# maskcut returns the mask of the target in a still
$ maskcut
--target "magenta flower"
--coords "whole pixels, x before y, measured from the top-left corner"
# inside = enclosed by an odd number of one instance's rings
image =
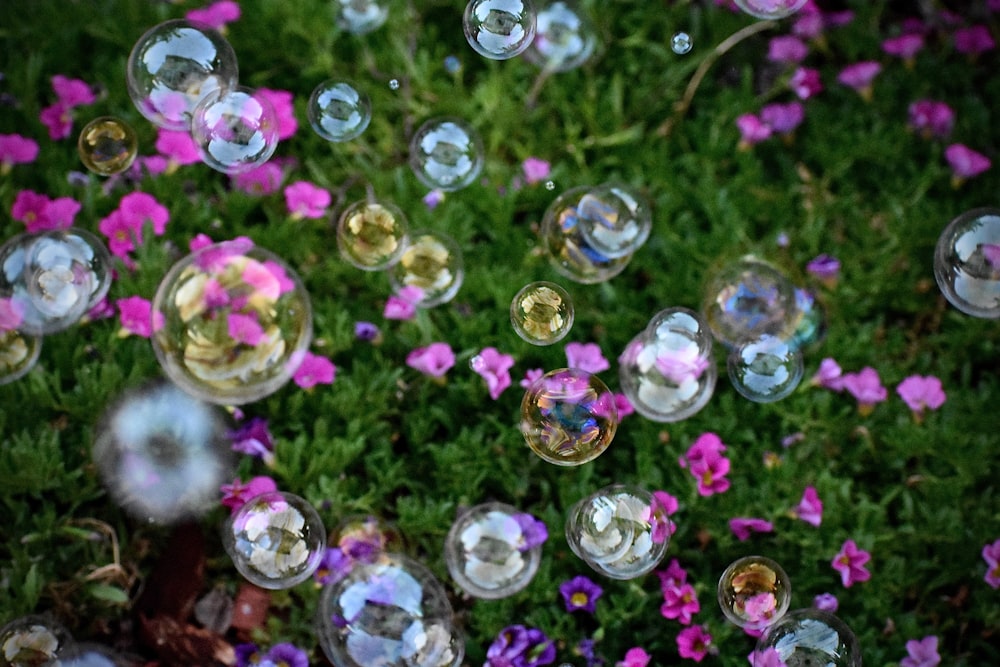
[[[984,155],[962,144],[952,144],[945,148],[945,156],[953,173],[952,184],[957,187],[968,178],[974,177],[988,170],[991,166],[991,161]]]
[[[191,10],[185,14],[185,18],[190,21],[204,24],[216,30],[224,32],[228,24],[239,19],[241,15],[241,9],[238,3],[231,0],[220,0],[203,8]]]
[[[923,414],[925,409],[937,410],[947,400],[940,379],[934,376],[925,376],[913,375],[906,378],[897,386],[896,391],[913,413],[914,417],[918,422],[922,420]]]
[[[79,106],[93,104],[96,98],[89,84],[79,79],[72,79],[62,75],[56,74],[51,79],[51,84],[60,104],[70,109]]]
[[[156,141],[154,146],[158,153],[167,159],[167,173],[173,173],[180,166],[195,164],[201,162],[201,154],[190,133],[182,131],[173,131],[159,128]]]
[[[843,586],[850,587],[854,584],[869,580],[872,574],[863,566],[870,561],[871,554],[858,548],[854,540],[848,539],[843,544],[840,551],[836,554],[831,563],[832,567],[840,573]]]
[[[124,220],[135,229],[142,230],[146,223],[152,224],[154,234],[158,236],[165,234],[166,225],[169,220],[169,210],[159,203],[152,195],[141,192],[133,192],[122,197],[119,204],[119,209]]]
[[[559,587],[559,591],[563,599],[567,612],[582,611],[593,614],[596,609],[596,601],[603,593],[602,588],[585,576],[580,575],[564,582]]]
[[[753,114],[743,114],[736,118],[736,124],[741,136],[738,146],[738,150],[747,150],[754,145],[763,141],[770,137],[772,133],[771,127],[765,123],[757,116]]]
[[[432,189],[423,197],[422,201],[429,210],[434,210],[445,198],[445,192],[439,189]]]
[[[619,393],[614,393],[613,398],[617,410],[619,421],[630,415],[634,414],[635,410],[633,405],[626,395]]]
[[[519,382],[519,386],[525,389],[529,389],[534,383],[534,382],[544,375],[544,370],[540,368],[536,368],[527,370],[523,379]]]
[[[996,44],[992,37],[988,28],[982,25],[974,25],[964,28],[957,29],[954,34],[955,47],[958,52],[972,56],[995,49]]]
[[[515,362],[513,356],[501,353],[495,347],[486,347],[470,361],[473,371],[480,375],[486,382],[490,397],[495,401],[511,383],[511,378],[509,372]]]
[[[914,101],[908,108],[908,121],[909,127],[917,131],[926,139],[937,138],[947,138],[951,133],[954,126],[954,111],[945,103],[927,99]]]
[[[517,513],[511,517],[518,525],[521,530],[521,535],[518,541],[517,548],[519,552],[527,552],[544,544],[548,538],[548,532],[546,524],[540,519],[528,513]]]
[[[810,381],[810,384],[839,392],[843,390],[843,380],[842,369],[833,358],[824,358],[821,362],[819,368]]]
[[[807,11],[803,8],[792,25],[791,32],[795,35],[803,39],[814,39],[820,36],[823,32],[825,26],[822,13],[818,11]]]
[[[262,327],[257,320],[256,315],[246,315],[233,312],[227,315],[228,335],[236,342],[254,347],[264,342],[267,338]]]
[[[331,196],[330,192],[307,181],[298,181],[285,187],[284,194],[287,209],[294,221],[304,218],[315,219],[322,218],[326,213],[331,201]]]
[[[809,51],[808,47],[798,37],[791,35],[781,35],[771,39],[769,43],[768,54],[767,59],[773,62],[793,64],[799,63],[807,57]]]
[[[687,579],[687,572],[681,567],[676,559],[672,559],[666,570],[656,572],[661,584],[661,590],[665,593],[668,588],[678,586],[685,583]]]
[[[425,347],[417,348],[410,352],[406,359],[406,365],[434,378],[443,377],[446,372],[455,365],[455,356],[449,344],[442,342],[435,342]]]
[[[48,229],[64,230],[73,226],[76,214],[81,210],[81,203],[70,197],[62,197],[49,201],[45,209],[45,215],[48,220]],[[36,231],[29,228],[28,231]]]
[[[384,308],[383,315],[386,319],[397,320],[409,320],[414,318],[416,314],[416,308],[415,304],[419,302],[423,295],[423,291],[419,287],[413,286],[407,286],[399,290],[398,294],[389,297]]]
[[[633,647],[626,652],[623,660],[616,663],[616,667],[648,667],[651,657],[642,647]]]
[[[691,584],[685,582],[661,587],[664,599],[659,612],[664,618],[676,620],[683,625],[690,625],[693,619],[693,615],[700,611],[700,606],[695,589]]]
[[[570,342],[565,347],[565,351],[567,358],[568,367],[584,371],[588,373],[598,373],[611,368],[608,360],[604,357],[600,348],[596,343],[589,343],[583,344],[576,342]]]
[[[789,81],[789,86],[799,99],[804,100],[808,99],[823,91],[823,87],[818,70],[810,68],[799,67],[793,74]]]
[[[699,495],[706,497],[718,493],[723,493],[729,489],[730,481],[725,478],[731,467],[730,460],[721,454],[714,453],[691,462],[690,471],[697,481]]]
[[[827,593],[823,593],[814,597],[813,602],[813,607],[819,610],[834,613],[836,612],[839,606],[838,599],[833,594]]]
[[[774,527],[772,523],[763,519],[737,517],[729,520],[729,527],[738,540],[742,542],[748,540],[753,532],[773,532]]]
[[[20,300],[9,298],[0,298],[0,331],[12,331],[17,329],[23,321],[24,305]]]
[[[277,118],[279,140],[285,140],[294,135],[298,127],[297,119],[294,114],[293,94],[289,91],[264,88],[258,88],[256,91],[257,95],[271,103]]]
[[[669,517],[675,514],[679,509],[679,502],[677,498],[667,492],[660,490],[652,492],[656,508],[661,510],[668,518],[666,524],[666,534],[661,535],[657,534],[657,526],[662,525],[658,522],[654,528],[653,541],[656,543],[663,542],[667,534],[672,535],[676,532],[677,526]]]
[[[804,118],[804,106],[798,102],[792,102],[787,104],[781,104],[777,103],[764,106],[761,110],[760,115],[761,121],[770,127],[773,132],[780,134],[790,134],[801,124]]]
[[[819,255],[810,261],[805,268],[807,272],[825,283],[831,286],[835,284],[839,276],[841,265],[840,261],[835,257],[825,253]]]
[[[995,589],[1000,588],[1000,538],[992,543],[984,546],[981,553],[982,557],[986,563],[987,569],[984,580],[988,585]]]
[[[123,299],[116,300],[116,306],[119,312],[122,329],[119,333],[120,336],[136,335],[146,338],[151,337],[152,333],[161,329],[164,325],[163,313],[157,312],[153,314],[150,301],[138,296],[133,296]]]
[[[679,459],[679,465],[683,468],[708,458],[720,456],[727,449],[717,434],[710,432],[705,432],[698,437],[694,443],[690,446],[685,455]]]
[[[826,12],[824,15],[824,23],[829,27],[841,27],[847,25],[853,21],[855,17],[855,13],[851,10],[843,10],[837,11]]]
[[[925,44],[923,35],[918,33],[905,33],[896,37],[886,39],[882,43],[881,47],[884,52],[890,55],[898,57],[904,60],[908,66],[912,66],[916,54],[924,48]]]
[[[533,184],[545,180],[550,175],[551,167],[550,162],[533,157],[527,157],[522,164],[522,170],[526,184]]]
[[[807,486],[799,503],[796,507],[791,510],[793,516],[815,527],[820,526],[822,519],[823,505],[814,486]]]
[[[705,627],[701,625],[694,625],[684,629],[677,635],[676,639],[679,655],[683,658],[688,658],[700,663],[707,655],[712,645],[712,638]]]
[[[11,215],[13,219],[24,223],[28,231],[35,231],[49,228],[47,213],[47,208],[50,201],[48,197],[30,190],[20,190],[16,196],[11,209]]]
[[[0,175],[9,173],[13,165],[30,163],[36,160],[39,150],[38,144],[33,140],[17,134],[0,134]]]
[[[61,103],[58,102],[41,110],[39,117],[40,122],[48,129],[49,137],[54,141],[64,139],[68,137],[72,130],[72,109]]]
[[[293,376],[293,381],[301,388],[308,390],[319,384],[332,384],[336,376],[336,367],[330,359],[307,351]]]
[[[871,413],[875,404],[887,400],[887,391],[882,384],[878,373],[875,369],[866,366],[858,373],[849,373],[842,376],[842,385],[858,402],[859,412],[864,416]]]
[[[853,64],[843,69],[837,77],[838,82],[853,89],[861,95],[866,101],[870,101],[872,96],[872,85],[875,78],[882,71],[882,66],[878,62],[872,61],[865,61]]]
[[[231,180],[234,187],[250,195],[268,195],[277,192],[280,187],[284,177],[284,173],[280,165],[272,160],[246,171],[232,175]]]
[[[938,645],[938,637],[931,635],[925,637],[921,640],[912,639],[907,641],[905,645],[908,655],[900,661],[899,667],[938,667],[941,661],[941,658],[937,651]]]
[[[774,647],[768,647],[760,651],[755,650],[747,656],[752,667],[787,667],[787,664],[781,659],[780,654]]]
[[[245,485],[239,478],[234,479],[233,483],[222,485],[220,489],[223,495],[221,502],[224,506],[229,507],[232,515],[255,496],[270,492],[277,491],[277,485],[272,478],[265,476],[252,477]]]

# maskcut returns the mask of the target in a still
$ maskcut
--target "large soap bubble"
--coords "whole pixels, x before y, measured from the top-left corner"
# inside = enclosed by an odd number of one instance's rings
[[[594,54],[598,41],[598,35],[595,27],[576,3],[570,0],[557,0],[539,9],[537,13],[535,37],[525,52],[525,58],[537,66],[547,71],[558,72],[571,70],[583,64]]]
[[[484,151],[482,141],[477,131],[464,121],[457,118],[445,117],[428,120],[418,128],[411,140],[409,162],[411,168],[419,181],[429,188],[455,192],[471,184],[481,172],[484,161]]]
[[[770,626],[759,639],[754,654],[760,656],[772,649],[787,667],[806,667],[814,665],[825,667],[861,667],[862,661],[860,648],[854,632],[842,621],[832,614],[816,609],[802,609],[789,612]]]
[[[727,362],[727,368],[730,380],[734,388],[748,400],[759,403],[767,403],[780,400],[791,394],[801,381],[804,371],[803,355],[800,349],[792,343],[770,335],[765,334],[743,341],[730,352]]]
[[[615,257],[611,257],[594,248],[583,233],[583,227],[588,227],[590,235],[601,235],[594,228],[602,223],[596,220],[599,211],[604,211],[608,203],[604,197],[609,193],[603,187],[593,188],[581,186],[563,192],[547,208],[541,224],[540,233],[551,264],[562,275],[576,282],[590,284],[606,281],[623,271],[631,259],[631,252]],[[609,242],[618,234],[608,237]],[[614,242],[615,247],[621,246]]]
[[[413,233],[398,262],[389,269],[389,278],[394,290],[398,292],[408,286],[420,290],[418,298],[410,300],[415,305],[426,308],[446,303],[455,297],[464,279],[464,261],[460,248],[454,240],[443,234],[427,231],[418,231]]]
[[[84,166],[92,172],[104,176],[120,173],[129,168],[137,155],[138,147],[138,139],[133,127],[120,119],[108,116],[96,118],[85,125],[81,131],[78,140],[78,153]]]
[[[369,33],[381,27],[387,21],[389,10],[387,0],[334,0],[335,20],[338,27],[346,32],[357,35]]]
[[[192,111],[190,131],[203,162],[215,170],[228,174],[242,173],[260,166],[270,159],[277,147],[279,139],[277,115],[270,101],[246,87],[235,87],[212,92],[203,98]]]
[[[784,273],[772,265],[753,257],[746,257],[724,266],[708,279],[703,295],[702,312],[715,338],[732,349],[744,340],[765,334],[770,334],[786,340],[792,336],[799,320],[794,286]]]
[[[760,630],[774,623],[787,612],[791,598],[791,585],[787,574],[777,562],[762,556],[748,556],[739,559],[730,564],[720,577],[717,588],[717,599],[721,609],[727,619],[739,627],[754,630]]]
[[[336,79],[330,79],[320,84],[313,90],[307,106],[307,115],[311,126],[318,135],[330,142],[345,142],[355,139],[363,133],[370,123],[372,111],[370,99],[368,95],[349,82]]]
[[[71,645],[73,641],[69,631],[59,624],[40,616],[33,615],[15,619],[0,627],[0,666],[5,667],[42,667],[58,665],[57,656],[62,649]]]
[[[743,11],[748,14],[757,18],[766,19],[779,19],[787,17],[797,12],[807,4],[808,0],[734,0],[735,4]]]
[[[185,131],[189,129],[191,115],[196,105],[208,95],[235,86],[238,78],[238,68],[236,56],[231,46],[220,33],[211,28],[184,20],[170,20],[153,27],[140,37],[129,55],[126,72],[128,92],[135,105],[142,115],[159,127],[175,131]]]
[[[536,27],[536,14],[532,0],[470,0],[466,7],[463,18],[464,34],[471,47],[479,54],[489,59],[503,60],[515,57],[527,49],[535,35]]]
[[[935,249],[934,262],[934,275],[940,290],[951,304],[962,312],[975,317],[995,319],[1000,317],[1000,208],[977,208],[962,214],[950,222],[940,235]]]
[[[567,291],[557,284],[545,281],[540,281],[527,284],[519,290],[512,300],[510,308],[510,318],[514,330],[523,340],[534,345],[543,346],[551,345],[563,339],[571,330],[575,316],[575,309],[571,298]]]
[[[348,206],[339,217],[337,228],[337,242],[341,256],[357,268],[369,271],[384,270],[395,264],[408,246],[409,234],[409,223],[404,213],[396,206],[387,202],[360,200]]]

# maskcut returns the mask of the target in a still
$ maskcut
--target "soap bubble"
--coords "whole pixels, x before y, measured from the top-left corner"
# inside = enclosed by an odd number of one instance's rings
[[[175,131],[188,131],[193,110],[198,103],[209,95],[235,86],[238,78],[238,68],[236,56],[230,44],[214,29],[184,20],[170,20],[153,27],[140,37],[129,55],[127,66],[127,87],[131,98],[142,115],[159,127]]]
[[[774,336],[766,334],[743,341],[730,353],[727,362],[727,370],[733,387],[743,396],[749,400],[759,403],[775,402],[788,396],[797,387],[803,376],[804,368],[803,356],[799,348],[788,342]]]
[[[312,312],[309,296],[298,277],[286,263],[271,252],[253,246],[247,238],[207,246],[174,264],[160,283],[152,304],[154,322],[153,349],[168,378],[189,393],[210,402],[228,405],[248,403],[270,395],[290,380],[300,364],[312,338]]]
[[[377,555],[385,551],[397,550],[403,546],[403,538],[396,527],[386,523],[373,516],[350,516],[341,521],[337,529],[331,536],[331,544],[336,544],[344,554],[354,561],[373,562]]]
[[[807,4],[808,0],[734,0],[735,4],[743,11],[748,14],[757,18],[766,19],[779,19],[787,17],[797,12]]]
[[[16,381],[29,372],[36,364],[41,350],[42,340],[41,336],[33,336],[14,330],[0,329],[0,385]]]
[[[261,494],[252,498],[228,518],[222,529],[222,542],[235,567],[247,580],[260,587],[273,590],[290,588],[308,579],[320,565],[326,548],[326,530],[316,510],[305,499],[290,493],[275,491]]]
[[[755,654],[760,655],[772,648],[787,667],[808,667],[814,665],[825,667],[861,667],[862,661],[860,648],[855,634],[845,623],[831,613],[811,608],[791,611],[768,627],[756,644]]]
[[[977,208],[962,214],[950,222],[940,235],[935,249],[934,262],[934,275],[940,290],[952,305],[964,313],[975,317],[993,319],[1000,318],[1000,208]]]
[[[400,85],[399,81],[394,78],[389,81],[389,89],[395,91],[399,89]]]
[[[121,119],[106,116],[94,119],[85,125],[81,131],[78,140],[78,153],[83,164],[90,171],[103,176],[121,173],[131,166],[137,154],[138,148],[138,140],[134,129]]]
[[[623,392],[638,413],[649,419],[660,422],[673,422],[685,419],[701,410],[711,398],[717,381],[717,369],[712,354],[712,336],[701,317],[692,311],[684,308],[675,307],[661,311],[650,321],[645,330],[632,339],[619,358],[619,379]]]
[[[768,558],[760,556],[748,556],[739,559],[730,564],[720,577],[717,588],[717,599],[721,609],[728,620],[741,628],[759,630],[773,624],[787,612],[791,598],[791,585],[787,574],[779,564]]]
[[[521,288],[512,300],[510,308],[510,317],[513,328],[520,338],[531,344],[541,346],[551,345],[563,339],[570,331],[574,322],[575,310],[570,296],[567,291],[557,284],[544,281],[529,283]]]
[[[126,667],[133,664],[108,647],[90,642],[72,645],[58,654],[58,667]]]
[[[386,22],[389,13],[388,4],[385,0],[334,0],[335,20],[338,27],[346,32],[357,35],[366,34],[379,28]]]
[[[485,599],[497,599],[510,596],[526,587],[537,572],[541,558],[541,545],[526,549],[523,529],[517,518],[520,512],[512,506],[497,502],[476,505],[466,511],[453,523],[445,540],[444,554],[449,573],[459,587],[472,596]]]
[[[399,261],[409,239],[409,226],[406,216],[394,205],[388,203],[362,200],[352,204],[345,209],[338,220],[337,233],[338,248],[342,257],[356,267],[363,270],[372,271],[387,269]]]
[[[622,272],[631,259],[631,254],[611,258],[592,247],[583,234],[581,220],[581,205],[586,212],[593,201],[590,188],[582,186],[565,191],[550,204],[545,213],[541,224],[540,233],[552,266],[562,275],[576,282],[590,284],[606,281]]]
[[[553,464],[564,466],[578,466],[595,459],[606,450],[614,437],[619,421],[617,408],[612,394],[604,383],[596,376],[578,369],[557,369],[547,373],[533,383],[526,392],[521,403],[521,431],[529,447],[541,458]]]
[[[445,71],[451,74],[456,74],[461,71],[462,65],[461,60],[456,56],[450,55],[445,58],[443,63]]]
[[[203,162],[213,169],[228,174],[236,174],[246,172],[267,162],[276,150],[279,141],[277,115],[270,102],[249,88],[236,87],[214,92],[204,97],[193,110],[190,131]]]
[[[537,66],[547,71],[558,72],[571,70],[585,63],[593,54],[596,48],[598,39],[596,29],[577,4],[570,1],[557,0],[538,10],[536,22],[536,35],[525,52],[525,58]]]
[[[798,318],[790,340],[791,344],[799,349],[803,349],[822,341],[826,334],[826,313],[824,307],[816,299],[815,295],[807,289],[795,288],[795,301]]]
[[[536,27],[536,14],[532,0],[470,0],[465,9],[463,19],[464,34],[471,47],[479,54],[489,59],[503,60],[515,57],[527,49],[535,35]]]
[[[795,287],[783,273],[772,265],[752,257],[746,257],[723,267],[708,279],[702,302],[702,313],[716,339],[731,348],[743,340],[766,334],[787,338],[793,333],[799,317],[795,303]]]
[[[443,234],[427,231],[419,231],[412,234],[399,260],[389,271],[390,284],[397,293],[405,287],[414,287],[420,290],[421,298],[410,301],[416,306],[428,308],[450,301],[457,293],[464,279],[464,264],[461,251],[453,239]]]
[[[690,35],[685,32],[676,32],[671,39],[671,49],[675,54],[682,55],[689,53],[693,46],[693,41]]]
[[[457,118],[444,117],[428,120],[418,129],[411,140],[409,163],[418,180],[428,188],[449,191],[455,191],[466,187],[476,179],[482,170],[484,159],[484,150],[480,136],[468,123]]]
[[[358,137],[365,131],[371,120],[371,104],[369,96],[350,83],[333,78],[322,83],[314,89],[307,105],[307,116],[314,131],[323,138],[332,142],[346,142]]]
[[[460,664],[464,654],[464,644],[453,624],[453,612],[443,586],[425,566],[404,555],[384,553],[371,564],[357,564],[345,578],[324,588],[320,597],[317,625],[319,643],[328,659],[340,667],[450,667]]]
[[[623,580],[636,578],[653,570],[663,558],[669,542],[669,520],[662,505],[647,490],[631,485],[615,484],[603,488],[576,503],[568,512],[565,530],[566,537],[572,551],[596,571],[611,578]]]
[[[648,238],[652,225],[652,220],[648,207],[637,194],[624,186],[602,185],[591,189],[579,199],[577,206],[577,224],[586,243],[599,254],[612,259],[628,256],[643,245]]]
[[[219,487],[232,475],[233,459],[225,422],[217,408],[195,399],[169,383],[159,382],[124,393],[106,410],[96,428],[92,455],[103,481],[113,499],[130,514],[141,519],[166,524],[200,516],[218,505]]]
[[[59,665],[57,654],[65,647],[73,643],[69,631],[59,624],[40,616],[31,615],[19,618],[11,621],[0,628],[0,666],[5,667],[46,667]]]

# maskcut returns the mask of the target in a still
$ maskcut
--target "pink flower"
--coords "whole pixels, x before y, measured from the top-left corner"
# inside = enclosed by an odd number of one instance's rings
[[[153,313],[150,301],[138,296],[134,296],[123,299],[117,299],[116,304],[122,326],[119,336],[137,335],[146,338],[151,337],[152,333],[161,329],[164,325],[164,319],[163,314],[159,312]]]
[[[772,104],[764,106],[761,110],[760,115],[761,121],[769,126],[773,132],[780,134],[788,134],[794,131],[802,122],[804,118],[804,106],[798,102],[792,102],[787,104]]]
[[[947,400],[940,379],[934,376],[925,376],[913,375],[906,378],[897,386],[896,391],[913,413],[915,418],[919,421],[921,420],[925,409],[937,410]]]
[[[824,358],[821,363],[815,375],[811,378],[810,382],[813,386],[817,386],[833,390],[838,392],[843,390],[843,382],[842,369],[833,358]]]
[[[277,485],[272,478],[265,476],[252,477],[245,485],[239,478],[234,479],[232,484],[221,485],[220,489],[223,495],[221,502],[224,506],[229,507],[232,515],[255,496],[270,492],[277,491]]]
[[[415,349],[409,353],[406,359],[406,365],[432,377],[440,378],[455,364],[455,356],[449,344],[442,342],[436,342],[424,347]]]
[[[29,233],[49,228],[47,209],[49,201],[48,197],[30,190],[20,190],[16,196],[11,209],[11,215],[13,219],[24,223]]]
[[[231,0],[220,0],[203,8],[189,11],[185,14],[185,18],[190,21],[204,24],[218,31],[224,31],[228,23],[238,20],[241,15],[241,9],[238,3]]]
[[[774,647],[768,647],[761,651],[755,650],[748,655],[748,659],[752,667],[787,667],[786,663],[781,659],[780,654]]]
[[[635,410],[634,407],[626,395],[619,393],[614,393],[613,399],[617,409],[619,421],[623,419],[627,416],[634,414]]]
[[[819,610],[835,613],[839,607],[839,603],[837,599],[833,594],[827,593],[823,593],[814,597],[813,603],[813,607]]]
[[[952,144],[945,148],[945,156],[953,172],[953,184],[957,186],[962,183],[965,179],[977,176],[991,167],[991,161],[984,155],[962,144]]]
[[[843,544],[840,550],[831,562],[832,567],[840,573],[843,586],[850,587],[854,584],[870,580],[870,572],[863,566],[870,561],[871,556],[869,552],[859,549],[853,540],[848,539]]]
[[[926,99],[913,102],[908,109],[909,126],[920,133],[925,138],[945,138],[951,134],[954,124],[954,112],[946,103]]]
[[[861,95],[866,101],[870,101],[872,94],[872,85],[875,78],[882,70],[882,66],[878,62],[872,61],[865,61],[853,64],[843,69],[838,76],[837,79],[840,83],[853,89]]]
[[[883,387],[878,373],[875,369],[866,366],[858,373],[849,373],[842,376],[842,386],[858,400],[860,414],[867,415],[871,413],[875,404],[887,400],[887,390]]]
[[[154,146],[159,153],[168,159],[167,171],[171,172],[179,166],[201,163],[201,155],[190,133],[181,131],[173,131],[159,128],[156,141]]]
[[[155,235],[159,236],[165,233],[166,225],[169,220],[169,210],[159,203],[152,195],[141,192],[133,192],[122,197],[119,204],[119,210],[125,223],[141,232],[147,222],[151,224]],[[142,238],[140,233],[139,239],[141,243]]]
[[[445,192],[439,189],[433,189],[424,196],[422,200],[428,210],[434,210],[445,198]]]
[[[679,503],[677,498],[666,492],[661,490],[651,492],[654,498],[653,509],[662,511],[667,518],[666,522],[658,522],[654,527],[652,539],[654,543],[663,543],[669,535],[673,535],[677,531],[677,526],[669,517],[675,514],[679,508]]]
[[[259,96],[270,102],[276,114],[278,126],[278,140],[285,140],[294,135],[298,126],[297,120],[294,114],[293,95],[290,91],[259,88],[255,91]]]
[[[955,47],[958,52],[972,56],[994,49],[996,45],[988,29],[982,25],[975,25],[964,28],[957,29],[954,34]]]
[[[331,202],[331,196],[330,192],[307,181],[298,181],[285,187],[284,194],[287,209],[293,220],[305,218],[314,219],[322,218]]]
[[[768,60],[773,62],[797,64],[807,57],[809,49],[798,37],[791,35],[782,35],[772,38],[769,43]]]
[[[666,570],[655,572],[660,579],[661,589],[665,594],[666,588],[678,586],[686,582],[687,578],[687,572],[681,567],[676,559],[672,559]]]
[[[616,667],[647,667],[651,659],[650,654],[640,647],[633,647],[626,652],[623,661],[616,662]]]
[[[533,383],[544,375],[543,369],[539,368],[527,370],[523,379],[518,383],[522,388],[527,389],[531,387]]]
[[[215,242],[204,233],[199,233],[189,241],[188,248],[189,246],[189,251],[193,253],[203,248],[213,245]]]
[[[336,367],[330,359],[307,351],[293,376],[293,380],[300,388],[310,389],[319,384],[333,384],[336,374]]]
[[[73,226],[76,214],[81,210],[81,203],[70,197],[61,197],[49,201],[45,210],[45,215],[48,219],[49,227],[46,229],[53,229],[62,230],[67,229]],[[35,231],[29,228],[29,231]]]
[[[108,238],[108,247],[111,253],[120,258],[127,259],[131,251],[135,249],[137,241],[141,242],[141,234],[126,223],[119,210],[115,210],[99,222],[98,230]]]
[[[797,518],[815,527],[820,526],[822,519],[823,505],[814,486],[807,486],[799,503],[796,507],[792,509],[792,514]]]
[[[814,39],[818,37],[822,34],[824,27],[824,22],[822,14],[817,11],[805,11],[804,9],[799,12],[799,16],[792,25],[791,32],[797,36],[804,39]]]
[[[69,136],[72,130],[72,109],[64,104],[58,102],[41,110],[39,116],[39,121],[48,128],[49,138],[55,141],[63,139]]]
[[[741,136],[738,146],[739,150],[747,150],[752,146],[765,140],[771,136],[772,130],[770,126],[765,123],[757,116],[753,114],[743,114],[736,118],[736,124]]]
[[[700,605],[694,587],[688,583],[683,583],[673,586],[668,586],[663,589],[664,601],[660,609],[661,615],[665,618],[677,621],[683,625],[690,625],[693,619],[693,615],[700,611]]]
[[[23,321],[24,305],[21,301],[11,298],[0,298],[0,331],[12,331],[17,329]]]
[[[228,314],[227,321],[229,337],[239,343],[251,346],[256,346],[265,341],[267,337],[264,333],[264,331],[254,315],[246,315],[233,312]],[[206,294],[206,302],[209,297]]]
[[[486,347],[470,361],[473,371],[480,375],[486,382],[490,397],[496,401],[502,393],[512,383],[509,371],[515,363],[513,356],[501,353],[495,347]]]
[[[1000,538],[991,544],[988,544],[983,547],[981,554],[987,565],[987,570],[983,580],[994,589],[1000,588]]]
[[[925,44],[923,35],[916,33],[906,33],[896,37],[890,38],[883,41],[881,46],[883,51],[887,54],[901,58],[906,62],[908,66],[912,66],[916,54],[923,49]]]
[[[603,355],[599,346],[595,343],[589,343],[583,344],[576,342],[570,342],[565,347],[565,351],[567,358],[568,367],[584,371],[588,373],[598,373],[609,369],[610,365],[608,361]]]
[[[839,27],[847,25],[853,21],[855,17],[855,13],[850,10],[843,10],[839,11],[826,12],[824,15],[824,23],[829,27]]]
[[[789,81],[789,85],[793,92],[802,100],[809,99],[822,91],[823,87],[818,70],[809,68],[799,67],[793,74]]]
[[[83,81],[78,79],[72,79],[62,75],[56,74],[51,79],[51,83],[60,104],[69,109],[79,106],[92,104],[96,99],[90,85]]]
[[[900,661],[899,667],[936,667],[941,663],[941,658],[937,651],[938,645],[938,637],[932,635],[924,637],[922,640],[913,639],[906,642],[906,648],[908,655]]]
[[[773,532],[774,528],[772,522],[757,518],[745,518],[737,517],[729,520],[729,527],[738,540],[742,542],[748,540],[753,532]]]
[[[0,174],[7,174],[13,165],[30,163],[36,160],[39,150],[38,144],[33,140],[17,134],[0,134]]]
[[[550,175],[551,167],[549,162],[533,157],[527,157],[522,164],[522,170],[526,184],[533,184],[546,179]]]
[[[706,497],[718,493],[723,493],[729,489],[730,481],[725,478],[731,467],[730,460],[721,454],[713,453],[703,458],[692,461],[690,467],[690,472],[697,479],[699,495]]]
[[[394,295],[389,297],[385,305],[383,315],[386,319],[399,320],[409,320],[414,318],[416,313],[416,308],[415,304],[419,302],[423,296],[423,292],[419,287],[413,286],[407,286],[399,290],[398,295]]]
[[[231,178],[234,187],[250,195],[267,195],[279,191],[284,175],[282,168],[275,161],[270,161],[244,172],[234,174]]]
[[[727,449],[717,434],[710,432],[705,432],[698,437],[694,443],[690,446],[685,455],[679,460],[679,464],[682,468],[686,468],[690,464],[712,457],[719,456]]]
[[[705,627],[701,625],[695,625],[684,629],[677,635],[676,639],[679,655],[684,658],[688,658],[700,663],[708,653],[712,643],[712,638]]]

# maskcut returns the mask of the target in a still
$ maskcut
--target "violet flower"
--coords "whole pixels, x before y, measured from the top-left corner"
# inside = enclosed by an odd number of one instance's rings
[[[559,587],[559,592],[563,599],[567,612],[581,611],[593,614],[596,609],[596,601],[603,593],[603,589],[598,585],[585,576],[580,575],[562,583]]]

